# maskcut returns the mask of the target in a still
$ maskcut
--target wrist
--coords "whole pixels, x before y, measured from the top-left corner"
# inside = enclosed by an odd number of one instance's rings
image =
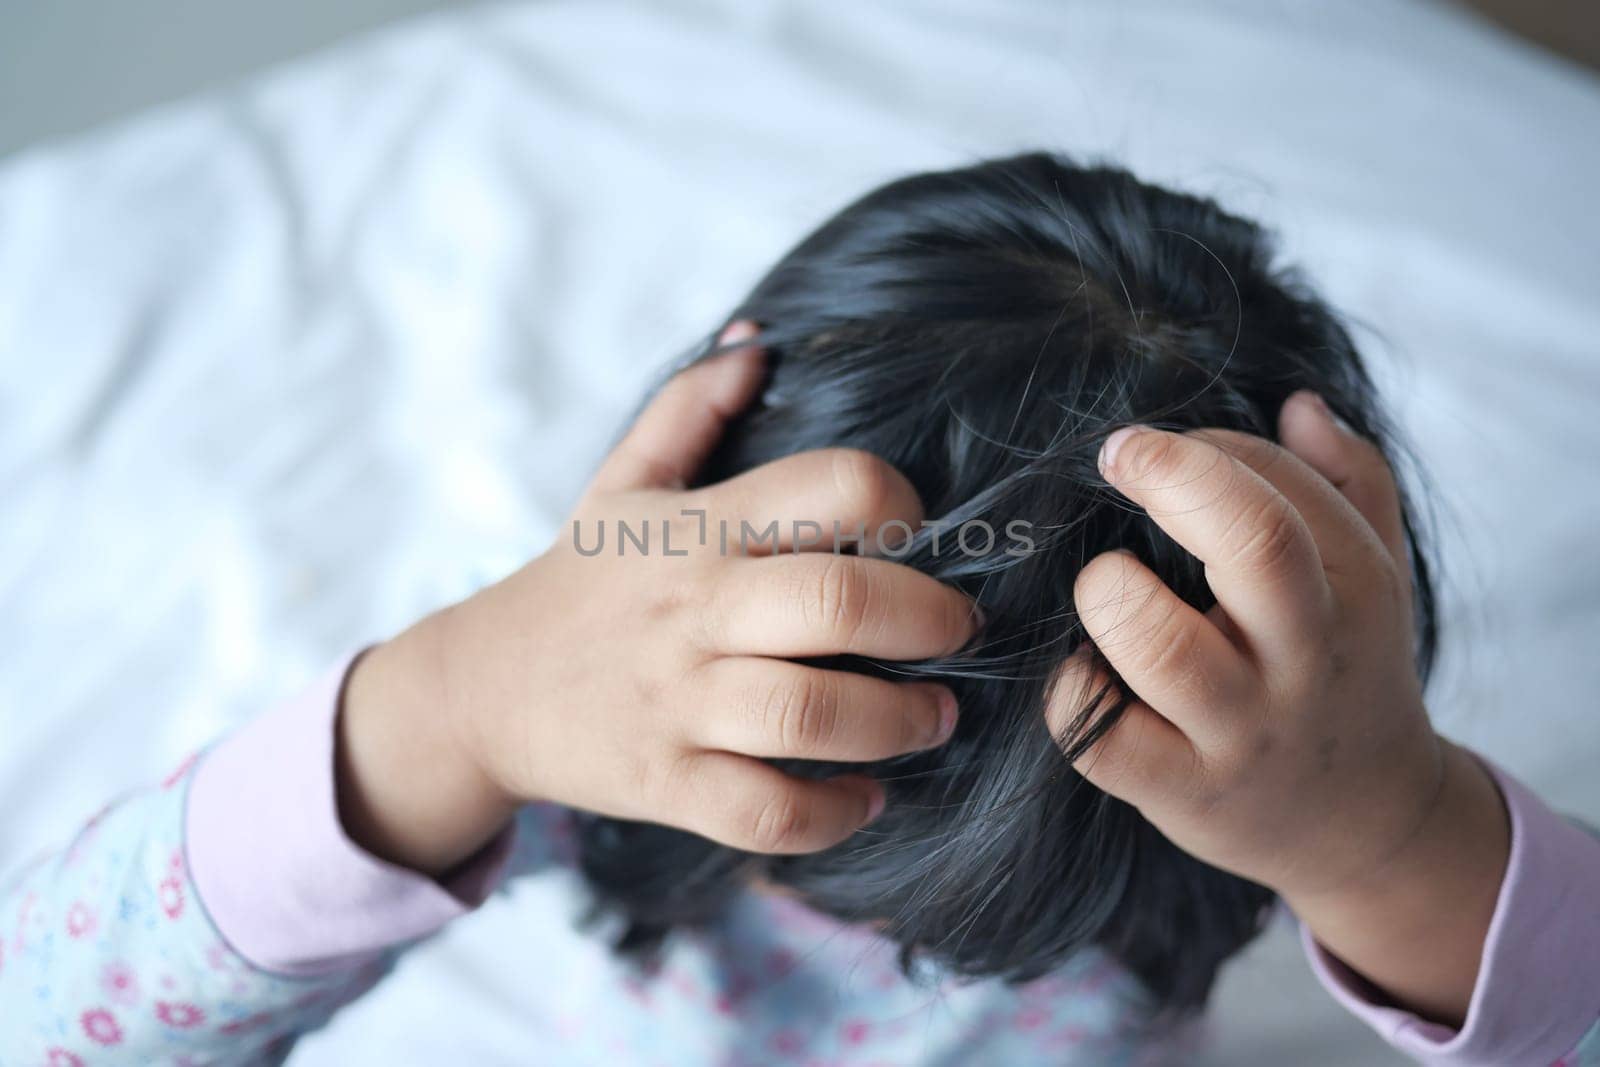
[[[1441,740],[1442,776],[1436,797],[1413,833],[1365,876],[1321,892],[1283,892],[1284,900],[1325,948],[1400,1003],[1425,1016],[1455,1026],[1464,1018],[1476,980],[1478,965],[1505,872],[1510,846],[1509,820],[1497,787],[1483,765],[1464,749]]]
[[[347,677],[338,717],[336,763],[339,814],[347,834],[366,851],[381,858],[438,878],[473,855],[506,826],[519,805],[497,788],[480,767],[448,697],[441,659],[445,653],[434,616],[359,656]]]

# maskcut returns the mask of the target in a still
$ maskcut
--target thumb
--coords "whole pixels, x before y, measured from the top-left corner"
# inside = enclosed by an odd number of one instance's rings
[[[1308,390],[1293,394],[1281,409],[1279,434],[1282,445],[1327,479],[1358,511],[1379,536],[1393,558],[1403,566],[1408,558],[1399,495],[1394,476],[1378,447],[1350,430],[1329,408],[1319,395]]]
[[[747,344],[702,361],[677,374],[653,398],[603,464],[590,486],[593,491],[617,491],[653,488],[683,488],[694,475],[720,439],[727,422],[747,406],[760,386],[764,368],[763,352],[753,344]],[[721,347],[754,341],[760,331],[755,323],[743,319],[728,326],[718,340]]]

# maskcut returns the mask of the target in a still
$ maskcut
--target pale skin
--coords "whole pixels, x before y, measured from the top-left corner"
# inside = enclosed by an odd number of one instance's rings
[[[573,514],[593,534],[599,521],[674,521],[673,549],[689,555],[577,553],[568,523],[554,548],[509,577],[367,652],[350,674],[341,715],[342,812],[355,839],[379,854],[428,873],[441,873],[475,852],[526,802],[541,800],[613,816],[666,823],[751,852],[817,851],[841,841],[877,815],[885,799],[881,785],[857,774],[816,782],[785,775],[761,756],[861,762],[931,747],[947,739],[956,722],[955,698],[943,685],[894,683],[791,663],[789,658],[854,653],[904,661],[952,653],[972,639],[978,623],[973,603],[957,591],[892,561],[831,552],[831,532],[865,530],[870,541],[887,522],[919,523],[922,505],[903,475],[866,453],[829,449],[788,457],[714,487],[683,489],[719,437],[725,420],[747,404],[762,379],[763,353],[745,347],[690,369],[667,384],[604,464]],[[807,548],[756,557],[722,555],[715,535],[699,546],[700,518],[684,512],[705,512],[708,526],[794,514],[818,522],[830,537]],[[740,323],[723,339],[732,344],[754,331]]]
[[[1466,1014],[1484,941],[1509,855],[1509,821],[1495,784],[1477,759],[1437,735],[1429,723],[1413,658],[1410,575],[1395,481],[1377,448],[1343,428],[1314,395],[1302,393],[1286,402],[1279,425],[1283,448],[1246,435],[1212,430],[1182,435],[1130,426],[1110,437],[1100,457],[1106,479],[1202,562],[1218,607],[1204,615],[1185,604],[1130,554],[1113,552],[1091,561],[1076,585],[1077,607],[1092,638],[1137,698],[1122,719],[1076,768],[1093,783],[1136,806],[1155,826],[1191,855],[1276,889],[1327,949],[1400,1003],[1427,1017],[1458,1026]],[[1064,670],[1051,718],[1059,725],[1079,707],[1088,670],[1080,661]]]
[[[371,649],[349,675],[339,721],[340,812],[350,835],[375,855],[439,876],[476,854],[525,804],[536,801],[675,826],[751,852],[819,851],[847,838],[882,811],[883,788],[862,774],[808,782],[777,771],[763,756],[863,762],[935,746],[948,738],[959,710],[944,686],[889,682],[799,665],[790,659],[849,652],[905,661],[955,652],[976,634],[979,617],[965,596],[893,561],[835,554],[829,541],[748,559],[697,546],[695,509],[736,524],[788,514],[847,529],[921,520],[921,502],[901,474],[866,454],[834,449],[785,458],[719,485],[685,490],[724,428],[760,387],[763,354],[748,346],[693,367],[667,385],[604,464],[573,514],[576,520],[677,520],[685,557],[577,553],[569,537],[511,576]],[[1410,587],[1393,478],[1374,447],[1342,429],[1309,393],[1284,406],[1281,447],[1239,434],[1126,429],[1109,440],[1101,460],[1106,479],[1202,561],[1219,605],[1204,615],[1186,606],[1128,553],[1096,558],[1079,579],[1076,605],[1087,631],[1138,699],[1077,769],[1100,788],[1132,804],[1175,843],[1201,859],[1277,889],[1328,950],[1403,1005],[1445,1023],[1463,1020],[1509,850],[1509,826],[1495,785],[1475,759],[1433,733],[1411,657]],[[1058,728],[1094,681],[1081,657],[1064,666],[1048,715]],[[724,343],[751,339],[754,326],[736,322]]]

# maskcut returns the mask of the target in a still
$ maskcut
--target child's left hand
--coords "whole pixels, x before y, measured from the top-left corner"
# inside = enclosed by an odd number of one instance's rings
[[[1077,609],[1090,636],[1136,698],[1123,717],[1076,767],[1092,783],[1132,804],[1172,841],[1199,858],[1279,891],[1326,947],[1415,1009],[1451,1021],[1464,1015],[1509,849],[1506,818],[1494,783],[1475,758],[1438,737],[1429,723],[1415,666],[1410,571],[1396,485],[1378,449],[1336,423],[1319,399],[1306,392],[1285,403],[1280,434],[1286,448],[1240,433],[1204,431],[1182,435],[1133,426],[1111,436],[1100,457],[1105,478],[1203,563],[1218,606],[1204,614],[1187,605],[1129,552],[1107,553],[1085,567],[1076,586]],[[1080,656],[1058,682],[1051,717],[1054,729],[1065,727],[1094,682]]]

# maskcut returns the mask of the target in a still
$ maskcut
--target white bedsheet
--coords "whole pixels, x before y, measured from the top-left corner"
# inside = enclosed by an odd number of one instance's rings
[[[0,867],[64,835],[103,799],[160,773],[194,747],[293,689],[331,659],[538,551],[653,370],[714,322],[762,268],[809,225],[870,185],[900,173],[1038,145],[1110,157],[1280,226],[1285,249],[1352,318],[1422,455],[1445,516],[1447,667],[1432,701],[1439,721],[1572,811],[1600,818],[1600,553],[1600,421],[1600,82],[1423,0],[1328,4],[1306,0],[836,3],[617,0],[468,10],[360,40],[260,81],[6,162],[0,181]],[[297,1064],[544,1063],[549,1053],[519,1045],[524,987],[553,977],[518,952],[517,928],[542,901],[519,891],[409,957],[391,982],[297,1052]],[[1232,969],[1217,1014],[1217,1063],[1380,1064],[1388,1053],[1320,995],[1282,931]]]

